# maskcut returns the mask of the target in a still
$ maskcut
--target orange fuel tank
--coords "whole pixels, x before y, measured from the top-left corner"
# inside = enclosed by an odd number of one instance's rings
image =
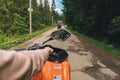
[[[56,62],[46,61],[45,65],[43,67],[41,72],[39,73],[37,73],[39,74],[31,78],[33,79],[30,80],[70,80],[70,65],[67,59],[65,61],[60,63],[58,62]]]

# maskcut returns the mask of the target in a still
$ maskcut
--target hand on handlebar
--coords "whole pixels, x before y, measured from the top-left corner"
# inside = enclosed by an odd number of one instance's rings
[[[50,45],[45,45],[35,44],[26,49],[24,50],[32,50],[43,49],[49,53],[50,54],[48,58],[49,61],[55,61],[62,62],[68,57],[68,53],[66,51],[62,49],[56,48]],[[19,49],[19,51],[20,51],[20,50]]]

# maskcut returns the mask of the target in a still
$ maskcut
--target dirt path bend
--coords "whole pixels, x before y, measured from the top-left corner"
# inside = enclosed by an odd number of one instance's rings
[[[71,71],[71,80],[120,80],[120,60],[115,57],[111,56],[113,55],[105,54],[108,53],[104,51],[89,42],[84,40],[85,39],[77,38],[77,36],[73,34],[72,33],[71,37],[64,42],[54,40],[47,43],[48,44],[52,45],[52,46],[64,49],[69,53],[69,58],[68,58],[70,63]],[[10,49],[21,48],[26,47],[31,45],[35,43],[39,43],[40,44],[49,38],[49,36],[51,32],[56,30],[57,29],[54,29],[50,30],[26,42],[12,48]]]

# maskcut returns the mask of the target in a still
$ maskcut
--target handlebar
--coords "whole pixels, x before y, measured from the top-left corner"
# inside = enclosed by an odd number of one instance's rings
[[[65,50],[58,48],[53,47],[49,45],[44,45],[45,43],[51,40],[57,39],[55,40],[60,40],[64,41],[72,35],[67,31],[63,29],[61,29],[56,31],[55,31],[51,33],[50,38],[44,42],[43,41],[43,45],[37,44],[35,44],[29,47],[29,48],[15,49],[15,51],[19,51],[30,50],[43,49],[48,46],[49,48],[50,46],[53,50],[53,53],[49,55],[49,56],[48,60],[52,61],[56,61],[61,62],[65,60],[68,56],[67,52]]]
[[[50,45],[45,45],[35,44],[29,47],[29,48],[15,49],[15,51],[21,51],[30,50],[43,49],[48,46],[49,47],[53,49],[53,53],[49,55],[48,60],[51,61],[63,62],[68,56],[68,54],[65,50],[58,48],[53,47]]]

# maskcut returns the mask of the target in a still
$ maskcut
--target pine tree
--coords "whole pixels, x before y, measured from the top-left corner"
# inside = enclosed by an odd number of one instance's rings
[[[50,7],[48,3],[48,0],[44,0],[44,11],[43,9],[44,13],[43,15],[44,15],[43,21],[44,19],[44,23],[47,25],[50,25],[51,23],[51,14]]]

